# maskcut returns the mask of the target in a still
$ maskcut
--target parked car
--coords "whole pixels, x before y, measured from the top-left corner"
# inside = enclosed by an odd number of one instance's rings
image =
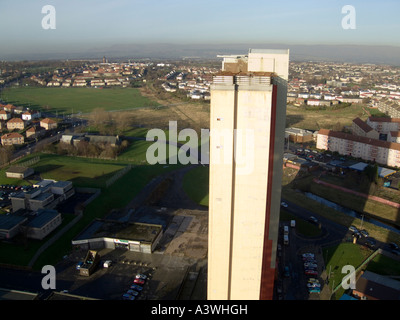
[[[80,270],[80,269],[83,264],[83,262],[81,261],[77,263],[76,266],[76,270]]]
[[[394,249],[393,248],[392,253],[396,255],[400,255],[400,249]]]
[[[365,230],[361,230],[360,233],[360,234],[366,238],[370,237],[369,236],[369,233]]]
[[[353,237],[360,238],[362,237],[361,233],[358,231],[356,231],[352,233]]]
[[[306,258],[313,258],[316,256],[312,253],[305,253],[301,255],[303,256],[301,257]]]
[[[366,239],[366,245],[372,249],[373,248],[375,248],[376,244],[376,240],[373,238],[370,237]]]
[[[394,250],[398,250],[399,248],[399,247],[396,243],[392,242],[390,243],[389,244],[390,248]]]
[[[349,227],[349,230],[353,232],[358,232],[358,229],[354,226],[353,225]]]
[[[308,281],[310,283],[319,283],[319,280],[315,278],[309,278]]]
[[[135,284],[143,285],[145,282],[143,279],[135,278],[134,281]]]
[[[139,293],[136,291],[131,289],[126,292],[126,293],[133,296],[137,296]]]
[[[317,276],[318,274],[319,273],[315,270],[312,270],[308,269],[306,271],[305,269],[305,273],[306,275]]]
[[[139,292],[143,290],[143,287],[140,286],[136,284],[132,284],[130,288],[134,290],[139,291]]]
[[[143,274],[137,274],[135,277],[138,279],[146,280],[147,278],[147,276]]]
[[[311,293],[318,293],[318,295],[321,291],[320,288],[315,288],[317,287],[313,288],[308,288],[308,292]]]
[[[318,267],[317,264],[311,263],[304,263],[304,267],[307,268],[311,268],[309,269],[313,268],[317,268]]]
[[[290,276],[290,271],[288,266],[285,266],[284,269],[284,276],[285,278],[289,278]]]
[[[281,202],[281,206],[287,208],[288,207],[287,203],[283,202]]]
[[[307,287],[310,288],[319,288],[321,287],[320,283],[307,283]]]
[[[318,219],[313,216],[310,216],[308,219],[308,221],[312,222],[310,223],[318,224],[319,223]]]
[[[135,297],[129,294],[125,293],[122,298],[124,300],[135,300]]]

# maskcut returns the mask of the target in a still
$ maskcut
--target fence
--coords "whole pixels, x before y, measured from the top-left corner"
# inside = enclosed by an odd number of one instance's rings
[[[37,156],[27,161],[20,163],[19,166],[26,167],[32,166],[33,165],[39,162],[40,160],[40,156]]]
[[[108,180],[107,180],[105,184],[107,188],[108,187],[113,184],[113,183],[124,175],[130,170],[131,170],[132,166],[133,165],[127,165],[126,167],[118,172],[112,177]]]

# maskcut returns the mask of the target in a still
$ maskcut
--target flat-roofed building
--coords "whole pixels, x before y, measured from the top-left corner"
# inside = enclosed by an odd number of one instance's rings
[[[10,178],[23,179],[34,174],[34,170],[32,168],[20,166],[11,166],[10,168],[6,170],[6,177]]]
[[[21,232],[21,227],[27,220],[27,218],[22,216],[11,214],[10,215],[0,214],[0,239],[11,239]]]
[[[108,248],[110,249],[121,248],[131,251],[146,253],[152,253],[158,244],[163,234],[163,229],[162,225],[134,222],[126,222],[112,221],[100,219],[96,219],[72,241],[72,245],[86,250]]]
[[[285,133],[288,139],[293,142],[298,143],[303,143],[308,142],[313,140],[313,132],[307,130],[295,128],[287,128],[285,131]]]
[[[55,210],[50,210],[40,209],[35,212],[33,217],[23,226],[23,231],[28,238],[40,240],[44,239],[45,237],[53,231],[59,226],[61,225],[62,221],[61,213],[60,213]]]

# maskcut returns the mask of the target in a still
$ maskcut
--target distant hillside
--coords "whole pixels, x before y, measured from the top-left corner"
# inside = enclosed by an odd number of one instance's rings
[[[257,43],[249,43],[247,44],[195,44],[191,45],[173,44],[118,44],[108,47],[100,47],[92,48],[76,52],[64,49],[63,50],[55,48],[52,52],[31,54],[24,53],[11,55],[6,55],[0,56],[1,60],[35,60],[58,59],[98,59],[106,56],[109,58],[145,58],[158,59],[197,58],[215,58],[219,54],[242,54],[248,52],[248,48],[260,48],[283,49],[290,48],[290,60],[297,61],[313,60],[318,61],[333,61],[355,63],[367,63],[396,65],[400,66],[400,47],[390,46],[342,45],[296,45]]]

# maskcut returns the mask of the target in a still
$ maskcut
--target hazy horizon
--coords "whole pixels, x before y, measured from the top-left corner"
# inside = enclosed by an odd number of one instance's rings
[[[211,57],[216,52],[230,50],[242,50],[254,46],[278,46],[291,49],[294,56],[346,60],[372,63],[376,62],[400,65],[400,40],[398,36],[400,29],[400,21],[398,17],[400,2],[395,0],[371,1],[352,0],[350,4],[341,0],[333,0],[328,3],[314,0],[276,2],[264,0],[251,0],[246,2],[235,0],[204,1],[199,2],[180,0],[163,1],[159,0],[71,0],[67,2],[60,0],[21,0],[17,1],[4,0],[0,1],[0,60],[24,60],[96,58],[105,55],[112,57],[154,57],[161,58],[161,54],[176,58],[188,56]],[[49,24],[49,11],[41,11],[49,5],[54,8],[54,29],[43,28],[43,23]],[[348,5],[351,5],[355,12],[341,11]],[[343,23],[354,22],[354,28],[345,28]],[[362,46],[363,50],[358,50],[355,46]],[[352,48],[356,52],[351,52],[348,48]]]

